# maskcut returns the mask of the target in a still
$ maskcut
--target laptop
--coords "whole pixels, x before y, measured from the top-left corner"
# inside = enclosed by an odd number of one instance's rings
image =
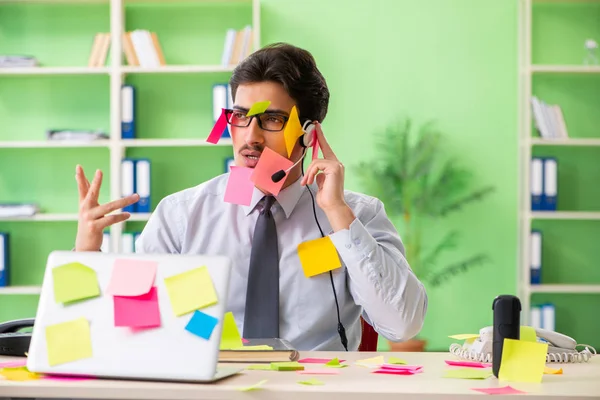
[[[214,382],[240,372],[241,368],[218,368],[219,348],[230,278],[231,260],[223,256],[159,254],[115,254],[95,252],[54,251],[48,257],[26,365],[30,371],[40,373],[104,378],[196,382]]]

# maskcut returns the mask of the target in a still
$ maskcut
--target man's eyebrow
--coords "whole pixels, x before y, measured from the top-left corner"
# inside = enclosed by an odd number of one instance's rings
[[[289,113],[287,111],[280,109],[268,109],[264,112],[268,113],[277,114],[281,114],[287,116],[289,116]],[[234,106],[233,109],[247,113],[249,110],[249,109],[244,107],[238,106]]]

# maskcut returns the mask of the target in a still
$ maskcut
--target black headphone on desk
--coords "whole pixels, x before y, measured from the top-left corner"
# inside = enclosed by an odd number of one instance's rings
[[[307,149],[313,145],[316,134],[316,126],[312,121],[308,120],[302,125],[303,134],[299,137],[298,142],[303,149],[303,153],[299,160],[290,167],[285,170],[280,170],[274,173],[271,177],[272,181],[276,183],[286,177],[287,173],[299,163],[301,163],[301,175],[304,176],[304,165],[302,162],[307,154]],[[341,321],[338,301],[331,269],[329,273],[331,285],[335,301],[338,325],[337,330],[342,344],[345,350],[348,351],[348,343],[345,329]],[[314,218],[321,235],[321,237],[325,237],[324,233],[319,223],[316,212],[315,198],[309,186],[306,186],[311,197],[313,209]]]

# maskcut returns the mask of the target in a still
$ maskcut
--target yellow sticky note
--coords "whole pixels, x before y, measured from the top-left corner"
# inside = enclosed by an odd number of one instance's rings
[[[300,243],[297,250],[304,273],[306,277],[310,277],[339,268],[342,266],[336,249],[331,240],[327,235],[325,237]]]
[[[544,370],[544,374],[563,374],[563,372],[562,368],[556,369],[548,367],[545,367]]]
[[[538,343],[526,341],[510,339],[504,339],[500,369],[498,376],[500,381],[539,383],[541,382],[545,367],[548,344],[544,343]]]
[[[492,375],[492,371],[488,368],[484,369],[480,368],[459,368],[447,370],[443,376],[445,378],[471,379],[486,379]]]
[[[273,370],[270,364],[253,364],[255,365],[250,365],[245,368],[245,369],[250,370],[266,370],[273,371]]]
[[[456,334],[458,335],[453,335],[449,336],[450,338],[458,340],[466,340],[475,339],[479,337],[479,334]]]
[[[521,326],[520,329],[520,340],[525,341],[536,342],[537,340],[537,336],[534,328],[529,326]]]
[[[84,318],[79,318],[74,320],[47,326],[45,330],[47,353],[49,365],[51,366],[92,357],[92,347],[90,329],[88,320]]]
[[[302,381],[298,381],[298,384],[307,385],[324,385],[324,382],[321,381],[313,378],[313,379],[304,380]]]
[[[223,321],[223,325],[220,346],[220,350],[228,350],[240,348],[243,346],[242,340],[234,319],[232,312],[227,312],[224,316]]]
[[[53,280],[54,297],[56,302],[61,303],[67,303],[84,299],[95,297],[100,295],[100,291],[96,273],[93,269],[77,262],[74,262],[53,268],[52,272]]]
[[[180,316],[198,309],[201,309],[213,305],[217,303],[217,296],[207,267],[200,267],[164,279],[165,284],[171,303],[172,308],[176,316]]]
[[[370,358],[369,358],[356,361],[355,364],[358,365],[370,367],[375,366],[377,366],[385,363],[384,356],[378,356]]]
[[[30,372],[25,366],[21,367],[9,368],[4,368],[0,369],[0,376],[3,376],[5,379],[13,381],[24,381],[40,379],[40,375],[36,373]]]
[[[408,363],[404,360],[396,357],[389,357],[388,360],[388,364],[398,364],[405,365]]]
[[[300,122],[297,110],[295,106],[291,110],[289,118],[285,126],[284,132],[284,136],[288,157],[290,157],[294,147],[299,137],[303,135],[302,125]]]
[[[272,103],[269,101],[261,101],[253,104],[250,109],[247,113],[247,116],[250,116],[263,113],[267,110],[268,106]]]
[[[249,391],[256,390],[260,389],[262,385],[263,385],[268,381],[266,380],[262,380],[257,383],[253,385],[245,387],[237,388],[236,390],[244,392]]]

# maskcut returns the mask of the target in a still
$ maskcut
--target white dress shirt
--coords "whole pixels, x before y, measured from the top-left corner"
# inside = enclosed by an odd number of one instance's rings
[[[325,213],[315,203],[318,220],[325,234],[330,237],[340,256],[342,267],[332,271],[340,308],[341,320],[346,329],[349,350],[357,350],[361,339],[360,315],[380,334],[393,341],[408,340],[421,330],[427,307],[427,296],[424,287],[411,270],[404,256],[404,248],[398,233],[386,215],[382,202],[375,198],[345,190],[345,199],[356,217],[349,229],[333,232]],[[170,195],[160,201],[136,243],[136,251],[142,253],[167,253],[225,255],[232,259],[232,271],[227,309],[233,312],[238,329],[243,332],[244,311],[253,232],[260,211],[257,206],[264,194],[255,188],[250,206],[234,205],[223,200],[229,174],[224,174],[197,186]],[[296,249],[300,243],[321,237],[314,218],[312,201],[306,187],[301,185],[299,179],[279,193],[271,210],[275,219],[278,237],[280,264],[280,336],[289,341],[297,350],[343,350],[337,329],[337,317],[329,272],[306,279]],[[314,195],[318,187],[314,184],[310,187]]]

